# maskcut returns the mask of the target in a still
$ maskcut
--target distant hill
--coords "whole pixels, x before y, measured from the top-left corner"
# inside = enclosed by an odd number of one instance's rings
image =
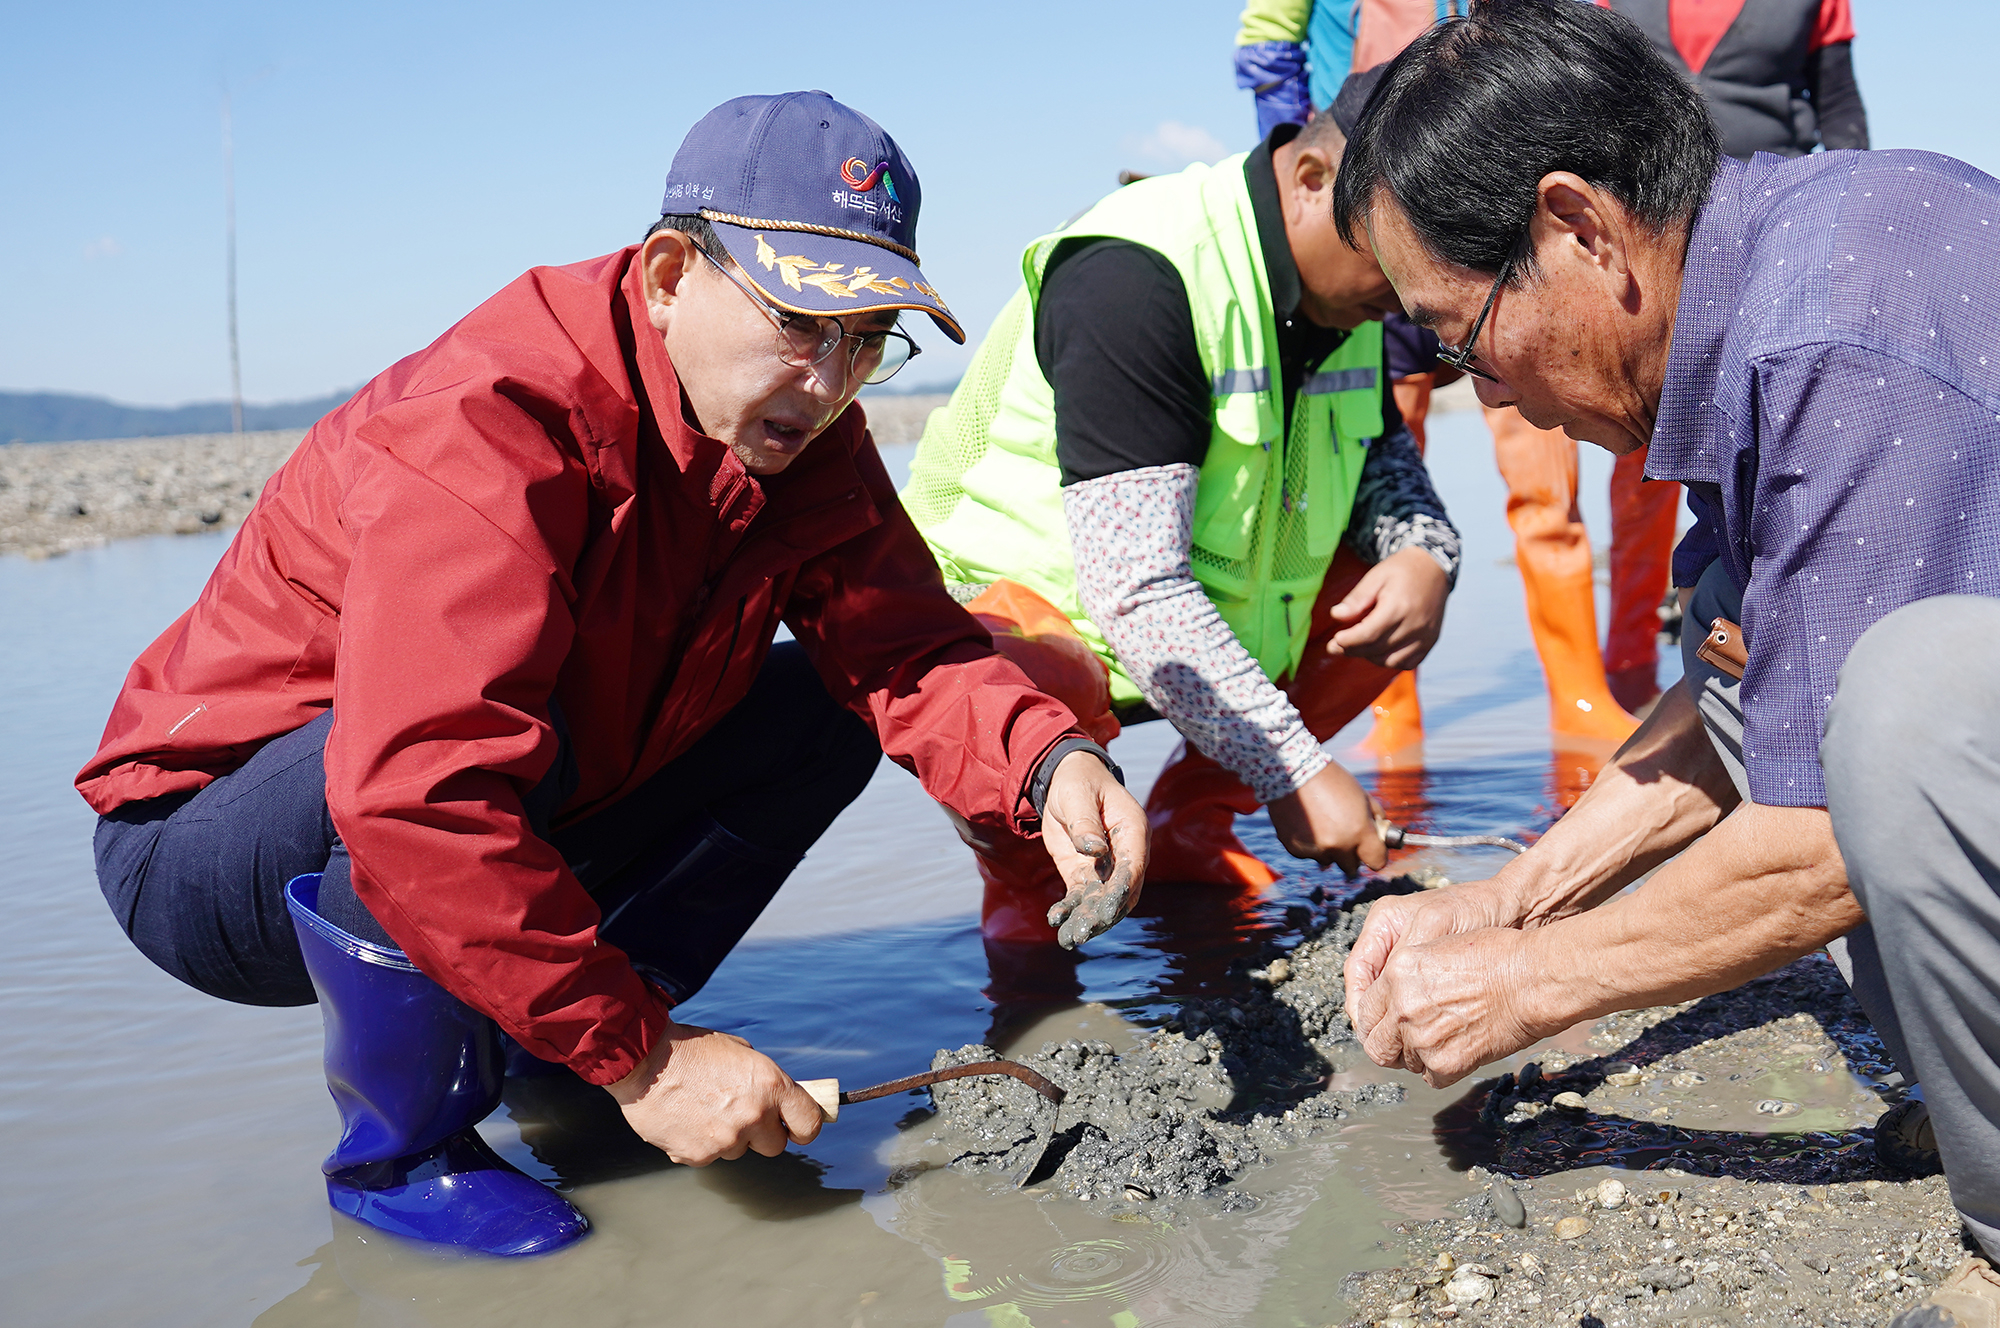
[[[211,402],[172,407],[139,407],[120,404],[105,398],[73,394],[0,392],[0,442],[44,442],[221,433],[231,429],[229,402]],[[351,389],[312,400],[243,406],[243,423],[246,430],[306,428],[354,395]]]

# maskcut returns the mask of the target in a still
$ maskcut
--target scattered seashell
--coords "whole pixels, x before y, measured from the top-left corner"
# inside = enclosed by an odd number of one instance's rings
[[[1565,1091],[1554,1096],[1551,1105],[1568,1110],[1582,1111],[1586,1109],[1586,1102],[1581,1095],[1573,1091]]]
[[[1797,1114],[1803,1109],[1798,1102],[1780,1099],[1765,1099],[1756,1103],[1756,1111],[1761,1114],[1783,1117],[1788,1117]]]
[[[1692,1071],[1684,1071],[1674,1075],[1671,1081],[1673,1086],[1679,1088],[1687,1088],[1697,1086],[1706,1082],[1706,1076]]]
[[[1269,983],[1276,985],[1288,980],[1291,975],[1291,966],[1288,959],[1281,958],[1272,962],[1266,970],[1266,978]]]
[[[1462,1307],[1472,1305],[1493,1298],[1494,1288],[1491,1280],[1467,1268],[1460,1270],[1444,1287],[1445,1294],[1452,1304]]]
[[[1591,1229],[1590,1223],[1582,1217],[1571,1216],[1559,1220],[1554,1226],[1554,1234],[1558,1240],[1572,1240],[1587,1234]]]
[[[1607,1085],[1615,1087],[1633,1087],[1639,1085],[1642,1081],[1643,1077],[1642,1073],[1636,1070],[1628,1070],[1607,1074],[1604,1081]]]
[[[1619,1209],[1624,1206],[1627,1200],[1627,1190],[1624,1184],[1616,1178],[1608,1178],[1599,1184],[1594,1191],[1594,1198],[1599,1207],[1607,1211]]]
[[[1135,1182],[1128,1182],[1124,1185],[1124,1195],[1128,1200],[1137,1201],[1149,1201],[1155,1198],[1154,1192],[1148,1188]]]

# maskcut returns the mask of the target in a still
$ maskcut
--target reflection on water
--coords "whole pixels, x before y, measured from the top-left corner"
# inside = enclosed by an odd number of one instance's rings
[[[560,1076],[512,1082],[485,1135],[511,1161],[569,1191],[596,1227],[579,1246],[527,1264],[450,1259],[378,1236],[328,1211],[316,1167],[337,1128],[320,1073],[317,1011],[233,1008],[179,987],[130,949],[96,894],[89,860],[90,814],[70,788],[129,660],[196,595],[226,536],[138,541],[36,564],[1,558],[0,720],[11,758],[0,772],[1,897],[12,925],[0,933],[0,1117],[10,1153],[0,1263],[9,1324],[447,1324],[700,1322],[884,1324],[1286,1324],[1340,1317],[1334,1290],[1344,1272],[1392,1257],[1378,1247],[1393,1216],[1427,1216],[1468,1188],[1440,1154],[1430,1118],[1445,1097],[1411,1081],[1411,1107],[1289,1151],[1241,1184],[1263,1201],[1253,1213],[1133,1223],[945,1171],[898,1171],[899,1150],[924,1126],[920,1096],[851,1106],[810,1148],[696,1171],[671,1165],[631,1135],[603,1093]],[[976,931],[977,878],[957,838],[905,773],[889,766],[808,858],[746,943],[684,1014],[765,1047],[794,1075],[868,1084],[923,1068],[936,1048],[1085,1036],[1124,1044],[1126,1022],[1159,1019],[1185,996],[1223,993],[1235,962],[1338,878],[1307,871],[1251,896],[1155,885],[1131,921],[1076,955],[986,947]],[[1577,761],[1550,757],[1545,698],[1521,616],[1501,504],[1476,414],[1434,421],[1432,458],[1467,536],[1468,560],[1442,644],[1421,677],[1431,723],[1424,767],[1385,773],[1374,786],[1400,822],[1443,833],[1537,833],[1578,788]],[[1130,730],[1115,750],[1142,795],[1175,736],[1159,723]],[[1503,856],[1428,850],[1399,856],[1464,879],[1493,869]],[[1245,836],[1273,861],[1286,861],[1261,817]]]

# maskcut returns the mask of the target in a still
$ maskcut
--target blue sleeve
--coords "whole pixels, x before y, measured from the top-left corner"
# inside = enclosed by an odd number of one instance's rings
[[[1352,69],[1359,0],[1319,0],[1313,7],[1307,30],[1311,103],[1317,109],[1329,108]]]
[[[1813,345],[1766,356],[1758,365],[1755,500],[1745,517],[1752,559],[1741,624],[1749,654],[1743,685],[1744,759],[1753,801],[1773,806],[1825,806],[1819,744],[1841,666],[1857,638],[1885,615],[1916,600],[1947,594],[2000,595],[2000,420],[1979,402],[1910,363],[1852,345]]]
[[[1713,496],[1703,492],[1713,486],[1689,484],[1685,486],[1687,506],[1696,519],[1678,544],[1672,556],[1672,584],[1678,588],[1696,587],[1704,571],[1720,555],[1716,532],[1719,528],[1720,517]]]

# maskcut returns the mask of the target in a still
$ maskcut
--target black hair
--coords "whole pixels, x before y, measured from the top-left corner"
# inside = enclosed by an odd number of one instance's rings
[[[675,214],[669,213],[662,216],[648,228],[644,238],[649,238],[655,233],[662,230],[675,230],[685,234],[714,258],[724,253],[719,238],[708,220],[697,214]]]
[[[1373,198],[1383,189],[1398,203],[1428,251],[1445,262],[1491,274],[1514,258],[1514,279],[1539,272],[1525,233],[1537,207],[1539,180],[1552,171],[1570,171],[1614,197],[1636,220],[1657,235],[1687,224],[1705,202],[1720,155],[1720,140],[1697,91],[1659,56],[1638,26],[1608,10],[1576,0],[1478,0],[1465,18],[1447,20],[1424,33],[1391,63],[1375,88],[1350,139],[1334,188],[1333,213],[1341,237],[1354,246]]]

